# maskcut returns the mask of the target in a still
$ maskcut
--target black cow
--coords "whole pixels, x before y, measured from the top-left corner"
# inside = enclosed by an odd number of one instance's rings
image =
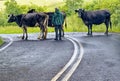
[[[16,16],[12,14],[10,15],[9,16],[8,23],[15,22],[18,24],[16,25],[20,25],[18,26],[23,28],[23,35],[22,39],[24,39],[24,34],[26,34],[26,39],[25,37],[26,41],[28,37],[27,30],[28,25],[30,27],[39,26],[42,32],[41,31],[40,37],[42,34],[42,38],[45,39],[46,39],[47,31],[48,16],[46,14],[42,13],[36,14],[38,13],[27,13],[29,14],[24,14],[16,15]]]
[[[105,34],[108,35],[108,30],[109,24],[112,29],[111,22],[110,15],[111,17],[111,15],[109,11],[108,10],[104,10],[90,11],[86,11],[82,9],[78,9],[80,10],[75,10],[75,12],[78,12],[79,17],[81,17],[84,23],[88,28],[88,35],[92,35],[92,26],[93,24],[98,25],[102,23],[105,23],[106,27],[106,31]]]
[[[42,12],[48,15],[49,16],[48,23],[49,28],[50,27],[54,27],[52,23],[52,17],[54,13],[55,12]],[[67,29],[66,17],[66,13],[64,12],[62,12],[64,20],[62,27],[62,32],[63,30],[62,36],[64,36],[64,29],[63,26],[65,22],[65,26]],[[27,12],[28,13],[38,13],[34,10],[36,9],[32,9]]]

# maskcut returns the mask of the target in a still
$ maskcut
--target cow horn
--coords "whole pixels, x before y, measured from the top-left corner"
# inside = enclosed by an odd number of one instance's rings
[[[84,13],[85,10],[86,9],[82,9]]]
[[[13,16],[14,16],[14,14],[10,14]]]

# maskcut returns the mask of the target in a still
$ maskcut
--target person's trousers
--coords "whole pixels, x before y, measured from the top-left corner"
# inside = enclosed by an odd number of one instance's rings
[[[55,38],[57,41],[59,37],[59,40],[61,40],[61,36],[62,26],[60,25],[55,25]]]

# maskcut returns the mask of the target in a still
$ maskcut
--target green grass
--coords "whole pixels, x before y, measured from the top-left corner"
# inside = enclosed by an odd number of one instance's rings
[[[0,37],[0,46],[4,43],[3,39]]]
[[[0,34],[19,34],[23,32],[21,27],[20,29],[18,26],[8,26],[6,27],[0,27]],[[84,25],[77,25],[75,24],[74,26],[74,22],[73,25],[70,26],[71,23],[72,25],[72,23],[69,22],[67,28],[68,29],[64,28],[65,30],[65,32],[87,32],[87,27]],[[93,32],[105,32],[106,28],[104,24],[97,26],[93,26]],[[28,27],[28,33],[39,33],[40,31],[39,27],[33,27],[35,28]],[[112,30],[109,28],[109,32],[119,33],[120,31],[120,27],[113,27]],[[54,28],[48,27],[48,32],[54,32]]]
[[[18,34],[23,32],[22,28],[21,28],[17,26],[8,26],[4,27],[0,27],[0,34]],[[40,31],[39,27],[28,27],[28,33],[33,33],[40,32]],[[49,32],[54,32],[54,28],[50,28],[49,26],[48,31]]]

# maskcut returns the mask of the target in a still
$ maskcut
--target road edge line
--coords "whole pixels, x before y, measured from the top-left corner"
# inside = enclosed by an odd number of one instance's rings
[[[8,47],[13,43],[13,39],[9,37],[4,37],[7,38],[11,41],[9,43],[0,49],[0,52],[4,50]]]

